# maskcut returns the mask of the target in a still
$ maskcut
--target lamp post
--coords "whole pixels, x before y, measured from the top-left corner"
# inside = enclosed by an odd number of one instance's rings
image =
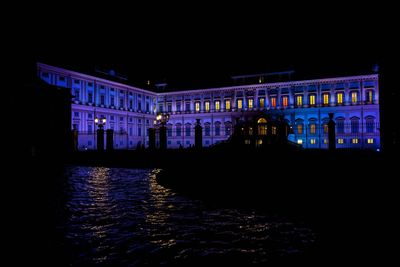
[[[103,127],[105,126],[106,120],[105,118],[100,118],[100,119],[96,117],[95,119],[95,123],[98,127],[97,132],[97,150],[100,151],[104,151],[104,131]]]

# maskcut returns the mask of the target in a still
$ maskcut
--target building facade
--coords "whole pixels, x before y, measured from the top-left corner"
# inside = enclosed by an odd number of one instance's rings
[[[96,125],[95,118],[106,118],[105,129],[114,129],[114,149],[132,149],[148,145],[148,129],[152,127],[158,113],[168,113],[167,132],[168,148],[189,147],[194,145],[194,127],[198,118],[203,128],[203,146],[210,146],[228,139],[231,135],[237,118],[245,120],[253,114],[278,114],[286,119],[292,129],[289,139],[307,148],[328,148],[327,130],[328,114],[333,112],[336,125],[336,148],[355,148],[380,149],[379,78],[377,74],[310,80],[260,84],[159,93],[60,68],[38,63],[38,76],[48,83],[68,88],[73,95],[71,127],[78,131],[78,149],[96,149]]]

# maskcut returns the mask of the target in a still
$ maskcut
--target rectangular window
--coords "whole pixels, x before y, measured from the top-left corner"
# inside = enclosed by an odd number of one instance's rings
[[[302,95],[298,95],[297,97],[296,95],[296,105],[299,107],[303,106],[302,105],[303,100],[303,96]]]
[[[176,136],[180,137],[181,135],[181,127],[177,127],[176,130]]]
[[[167,135],[168,137],[172,137],[172,128],[170,127],[168,127],[167,131]]]
[[[324,133],[328,133],[328,124],[325,124],[323,125]]]
[[[167,111],[170,112],[172,112],[172,103],[168,103],[167,107]]]
[[[272,97],[271,100],[271,107],[275,108],[276,106],[276,97]]]
[[[186,102],[186,106],[185,109],[186,111],[190,111],[190,102]]]
[[[189,137],[191,133],[191,129],[190,126],[186,126],[185,131],[185,136]]]
[[[149,112],[150,110],[150,105],[147,101],[146,103],[146,112]]]
[[[125,117],[121,117],[119,118],[121,123],[122,121],[123,123],[124,118]]]
[[[131,126],[129,129],[129,135],[132,136],[133,134],[133,130]]]
[[[111,122],[112,121],[114,121],[114,116],[112,114],[110,117]]]
[[[337,104],[343,104],[343,93],[337,93]]]
[[[120,98],[119,105],[119,107],[123,108],[124,106],[124,99],[122,98]]]
[[[314,106],[316,102],[316,98],[315,95],[310,95],[309,98],[309,102],[310,106]]]
[[[215,110],[218,111],[220,110],[220,101],[215,101]]]
[[[93,103],[93,93],[92,92],[88,92],[88,101],[89,103]]]
[[[178,102],[176,104],[176,111],[179,112],[181,111],[181,104],[182,103]]]
[[[298,124],[297,127],[297,133],[299,134],[303,134],[303,124]]]
[[[74,116],[75,118],[79,118],[79,112],[74,112]]]
[[[276,126],[272,126],[271,130],[272,128],[272,135],[276,135],[277,133],[277,127]]]
[[[302,144],[303,142],[303,140],[302,139],[298,139],[297,142],[298,144]]]
[[[323,103],[324,105],[328,105],[329,103],[329,94],[323,94]]]
[[[373,138],[369,138],[367,141],[368,144],[373,144],[374,143],[374,139]]]
[[[259,101],[259,108],[263,109],[265,106],[265,99],[264,98],[260,98]]]
[[[208,112],[210,111],[210,103],[211,102],[207,101],[205,103],[205,111]]]
[[[92,133],[93,128],[92,130],[92,124],[89,124],[87,125],[88,133]]]
[[[115,98],[116,97],[112,96],[110,98],[110,105],[113,106],[115,105]]]
[[[312,123],[314,124],[310,124],[310,134],[315,134],[316,132],[316,124]]]
[[[367,99],[368,103],[372,103],[373,101],[373,92],[372,91],[368,91],[367,94]]]
[[[102,95],[100,97],[100,103],[101,105],[105,105],[105,97],[106,96]]]
[[[324,139],[324,144],[328,144],[328,139]]]
[[[231,108],[231,104],[230,100],[225,100],[225,108],[226,110],[230,110]]]
[[[285,96],[283,97],[282,98],[282,103],[283,107],[286,107],[284,108],[288,107],[288,98],[289,97]]]
[[[161,104],[159,104],[159,112],[163,112],[163,105]],[[141,109],[141,108],[140,107],[140,109]]]
[[[195,110],[196,112],[200,112],[200,102],[195,102]]]
[[[339,138],[337,142],[339,143],[337,144],[343,144],[344,143],[344,139],[343,138]]]
[[[129,108],[132,109],[133,109],[133,101],[131,98],[129,101]]]
[[[237,105],[238,109],[242,109],[243,107],[243,100],[242,99],[238,99],[237,101]]]
[[[358,138],[353,138],[352,141],[353,144],[358,144]]]
[[[310,144],[316,144],[316,139],[310,139]]]
[[[141,128],[142,127],[138,126],[138,136],[141,136]]]
[[[356,92],[352,92],[351,95],[351,100],[353,104],[357,103],[358,99],[358,93]]]
[[[253,108],[253,99],[248,99],[248,108],[251,109]]]

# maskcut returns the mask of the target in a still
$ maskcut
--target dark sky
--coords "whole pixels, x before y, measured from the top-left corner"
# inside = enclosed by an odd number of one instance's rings
[[[377,6],[349,6],[299,7],[289,4],[280,7],[272,6],[249,6],[223,7],[181,6],[177,10],[172,7],[153,7],[138,9],[131,7],[115,7],[97,10],[72,8],[61,13],[44,11],[35,15],[33,28],[28,27],[34,34],[34,41],[28,49],[36,59],[48,63],[91,73],[95,67],[111,68],[128,76],[133,83],[139,84],[147,79],[165,81],[172,87],[181,88],[193,88],[222,85],[228,82],[231,75],[279,71],[291,69],[295,70],[298,78],[327,77],[341,75],[348,75],[371,72],[373,64],[384,64],[386,51],[394,47],[395,35],[386,33],[395,30],[394,17],[390,15],[390,8]],[[56,27],[50,28],[49,23]]]

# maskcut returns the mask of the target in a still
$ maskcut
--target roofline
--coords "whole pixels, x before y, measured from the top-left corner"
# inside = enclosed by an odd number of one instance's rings
[[[179,91],[174,91],[162,93],[158,93],[158,95],[167,95],[180,94],[193,93],[203,91],[227,90],[239,89],[256,89],[270,87],[278,87],[291,86],[311,84],[320,83],[325,83],[345,81],[358,80],[362,80],[371,79],[375,80],[379,78],[379,74],[366,74],[368,75],[346,76],[331,78],[317,79],[282,82],[266,83],[257,84],[243,85],[238,85],[226,87],[205,88],[201,89],[194,89]]]

